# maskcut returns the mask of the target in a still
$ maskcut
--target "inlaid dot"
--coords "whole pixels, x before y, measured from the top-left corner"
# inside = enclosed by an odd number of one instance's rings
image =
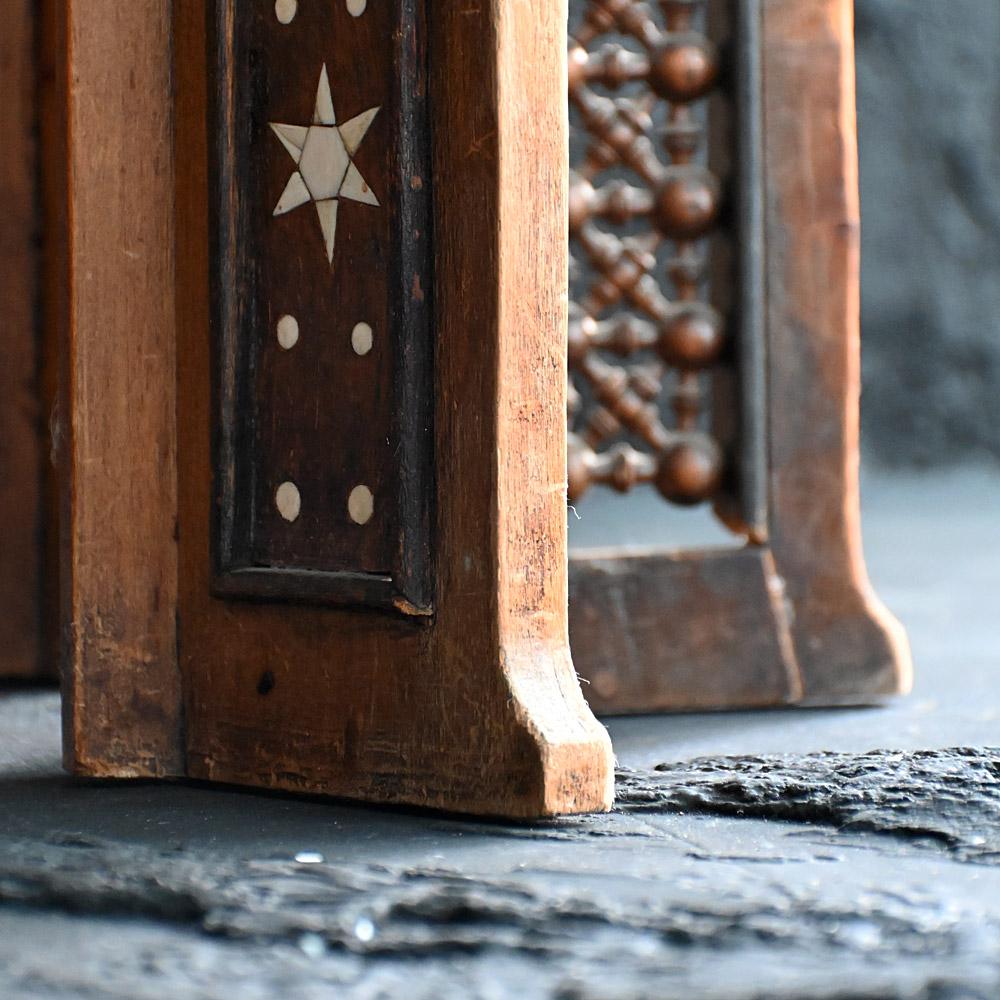
[[[277,508],[282,518],[291,523],[297,520],[301,511],[301,500],[300,491],[294,483],[287,481],[280,485],[276,492],[275,500]]]
[[[374,496],[367,486],[361,485],[353,488],[348,501],[348,510],[351,518],[356,524],[365,525],[370,521],[374,513]]]
[[[372,350],[373,344],[373,332],[372,328],[368,323],[360,322],[354,328],[352,334],[352,345],[354,350],[357,355],[362,356],[366,355]]]
[[[296,16],[298,4],[298,0],[276,0],[274,9],[276,17],[281,24],[289,24]]]
[[[360,17],[365,12],[367,4],[367,0],[347,0],[347,8],[350,14],[355,17]]]
[[[279,320],[277,326],[277,337],[279,344],[283,349],[288,350],[295,346],[299,338],[299,325],[295,317],[288,315],[284,315]]]

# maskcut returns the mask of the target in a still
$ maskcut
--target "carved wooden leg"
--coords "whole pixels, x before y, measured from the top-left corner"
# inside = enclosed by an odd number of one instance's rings
[[[770,542],[792,615],[790,626],[807,704],[855,702],[908,690],[912,679],[908,644],[903,630],[870,589],[862,555],[858,493],[858,424],[860,381],[859,320],[859,214],[852,0],[812,0],[808,3],[765,0],[763,23],[767,265],[770,488]]]
[[[659,4],[580,2],[571,26],[569,95],[580,138],[570,199],[572,247],[578,264],[570,339],[571,399],[570,496],[604,485],[626,493],[647,482],[670,504],[710,502],[733,533],[734,547],[717,551],[575,553],[571,563],[571,628],[574,656],[592,705],[605,713],[861,701],[906,690],[910,680],[909,652],[902,630],[871,593],[862,563],[857,498],[858,428],[858,224],[851,1],[839,0],[660,0]],[[614,103],[604,92],[610,88],[627,98]]]
[[[200,0],[121,5],[110,0],[72,0],[70,8],[73,241],[69,396],[73,420],[67,447],[67,748],[70,767],[87,775],[174,775],[509,816],[532,816],[606,809],[613,789],[610,744],[583,701],[567,648],[564,472],[565,6],[492,0],[461,4]]]

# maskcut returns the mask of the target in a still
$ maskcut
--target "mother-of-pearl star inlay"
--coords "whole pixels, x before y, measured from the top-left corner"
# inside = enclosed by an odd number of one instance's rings
[[[321,71],[312,124],[308,126],[268,123],[299,168],[290,178],[273,212],[274,216],[280,216],[310,201],[315,203],[326,247],[328,262],[333,263],[339,199],[343,198],[377,207],[380,203],[365,181],[352,159],[381,107],[371,108],[341,125],[337,124],[326,64]]]

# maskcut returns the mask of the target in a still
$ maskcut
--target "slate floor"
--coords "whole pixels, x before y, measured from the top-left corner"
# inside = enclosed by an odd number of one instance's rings
[[[73,783],[58,771],[58,702],[50,692],[0,691],[0,998],[353,998],[705,998],[711,1000],[822,998],[1000,998],[1000,779],[1000,698],[994,676],[1000,654],[1000,473],[964,470],[931,478],[868,476],[864,494],[866,547],[875,586],[909,629],[919,673],[913,696],[883,708],[615,720],[609,723],[622,767],[620,808],[613,815],[528,826],[493,825],[230,790],[176,785]],[[976,748],[963,755],[911,753],[949,747]],[[583,522],[600,526],[601,510],[582,509]],[[753,760],[718,761],[722,755],[755,755]],[[901,753],[860,757],[875,747]]]

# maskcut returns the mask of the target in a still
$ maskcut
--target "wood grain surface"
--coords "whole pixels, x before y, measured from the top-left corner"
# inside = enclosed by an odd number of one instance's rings
[[[565,5],[485,0],[434,9],[427,23],[434,144],[435,203],[435,579],[433,619],[214,596],[211,559],[212,449],[209,134],[205,3],[159,4],[107,9],[101,33],[85,30],[82,1],[70,7],[73,285],[69,380],[71,529],[67,537],[71,767],[92,775],[165,774],[509,816],[535,816],[609,808],[613,781],[609,739],[586,707],[569,657],[566,622],[565,453],[566,146]],[[476,87],[455,86],[476,66]],[[177,711],[179,662],[184,714]]]
[[[589,682],[585,689],[588,702],[598,713],[619,714],[679,710],[702,710],[737,706],[749,708],[793,704],[803,692],[783,595],[770,551],[762,547],[747,547],[741,550],[695,551],[643,556],[610,550],[577,556],[572,565],[570,599],[576,644],[574,654]],[[580,652],[581,641],[587,644],[585,655]]]
[[[174,184],[171,3],[167,0],[122,5],[114,0],[70,0],[67,9],[69,170],[69,313],[62,346],[61,463],[63,506],[61,569],[66,760],[75,772],[105,776],[175,775],[184,770],[176,644],[176,392]]]
[[[858,502],[860,361],[859,300],[859,202],[852,0],[764,0],[764,58],[769,420],[771,544],[793,614],[791,626],[807,704],[860,702],[909,690],[912,671],[906,634],[871,590],[864,566]]]
[[[47,529],[43,486],[46,461],[41,400],[41,346],[39,316],[40,240],[37,137],[38,117],[36,35],[39,26],[34,4],[27,0],[9,0],[0,18],[0,90],[4,94],[0,116],[0,267],[0,346],[4,355],[0,369],[0,677],[32,677],[46,671],[43,638],[44,534]]]

